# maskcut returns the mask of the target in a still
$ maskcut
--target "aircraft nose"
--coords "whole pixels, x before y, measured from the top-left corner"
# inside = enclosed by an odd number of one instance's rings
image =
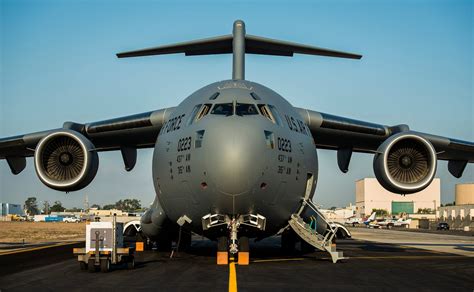
[[[231,121],[221,124],[214,129],[211,141],[205,141],[211,144],[209,155],[209,174],[214,182],[218,191],[226,195],[236,196],[248,193],[257,182],[263,170],[265,142],[264,139],[264,132],[253,125],[247,125],[238,120],[240,117],[236,117]]]

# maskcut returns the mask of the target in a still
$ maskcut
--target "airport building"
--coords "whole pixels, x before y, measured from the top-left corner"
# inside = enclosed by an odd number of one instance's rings
[[[98,217],[113,216],[114,214],[117,216],[128,216],[128,213],[121,210],[115,209],[106,210],[102,210],[95,208],[90,208],[88,213],[91,215],[100,216]]]
[[[410,214],[417,213],[419,209],[429,209],[435,212],[440,205],[440,179],[436,177],[427,188],[419,192],[412,194],[406,196],[394,193],[388,191],[380,185],[376,178],[365,178],[360,180],[356,181],[356,213],[357,217],[363,217],[370,216],[373,209],[384,209],[390,214],[395,216],[403,213]]]
[[[448,223],[451,229],[457,229],[469,231],[470,230],[474,230],[474,183],[469,184],[457,184],[455,191],[455,206],[448,206],[440,207],[437,213],[438,221]]]
[[[21,216],[24,215],[24,212],[21,204],[2,203],[0,203],[1,205],[0,216],[17,215]]]

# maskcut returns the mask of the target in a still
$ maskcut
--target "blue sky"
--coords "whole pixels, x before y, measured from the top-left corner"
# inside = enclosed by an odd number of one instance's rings
[[[64,121],[89,122],[176,105],[195,90],[211,82],[231,78],[231,55],[195,57],[173,55],[117,60],[116,52],[231,33],[233,20],[241,19],[247,23],[247,33],[364,54],[361,61],[297,55],[292,58],[248,55],[246,59],[246,78],[274,89],[296,106],[389,125],[407,123],[415,130],[466,140],[474,141],[473,64],[473,1],[259,1],[234,2],[230,1],[196,2],[169,1],[50,1],[0,0],[0,46],[1,52],[0,137],[60,127]],[[60,201],[69,207],[82,205],[86,193],[91,203],[105,204],[129,197],[139,198],[146,205],[152,202],[154,195],[151,177],[151,150],[139,151],[137,167],[130,173],[124,172],[120,153],[100,153],[100,169],[93,183],[83,190],[66,195],[49,189],[41,184],[34,173],[33,160],[28,160],[28,168],[18,176],[11,175],[5,161],[0,161],[0,202],[23,203],[27,196],[36,196],[39,200]],[[372,155],[354,154],[348,175],[338,172],[335,152],[319,151],[320,171],[316,201],[326,207],[344,205],[355,200],[355,180],[373,176]],[[454,201],[454,184],[474,181],[474,166],[468,166],[463,178],[456,180],[448,174],[445,162],[440,162],[437,175],[442,181],[442,202]]]

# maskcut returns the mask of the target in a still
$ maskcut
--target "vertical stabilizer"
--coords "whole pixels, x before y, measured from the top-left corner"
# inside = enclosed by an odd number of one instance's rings
[[[245,33],[246,35],[245,28],[245,24],[242,20],[238,20],[234,22],[233,29],[233,40],[232,44],[233,48],[233,67],[232,80],[245,80]]]

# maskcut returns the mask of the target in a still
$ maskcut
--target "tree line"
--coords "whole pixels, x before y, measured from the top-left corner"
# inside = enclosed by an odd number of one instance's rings
[[[55,201],[52,205],[47,201],[43,201],[41,206],[38,205],[38,201],[36,197],[30,197],[25,200],[24,209],[27,214],[31,216],[41,214],[49,214],[52,212],[79,212],[83,210],[75,207],[73,208],[65,208],[59,200]],[[143,211],[140,200],[134,199],[125,199],[117,201],[115,204],[109,204],[105,205],[101,208],[101,206],[97,204],[94,204],[90,207],[93,208],[108,210],[115,209],[127,212],[138,212]]]

